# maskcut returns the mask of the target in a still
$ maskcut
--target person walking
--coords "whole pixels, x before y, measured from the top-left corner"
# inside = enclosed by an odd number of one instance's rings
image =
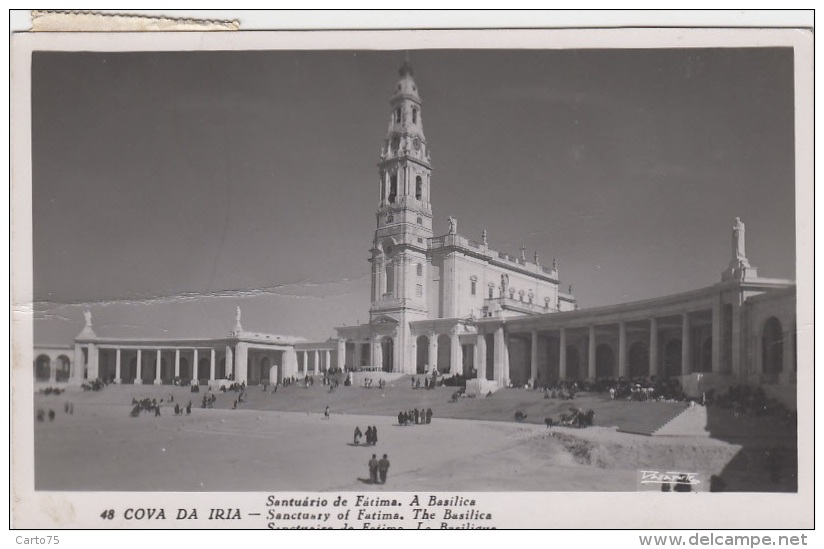
[[[371,459],[369,460],[368,464],[370,475],[370,482],[373,484],[377,484],[378,480],[379,462],[376,457],[376,454],[373,454]]]
[[[388,472],[390,465],[390,463],[388,459],[387,454],[384,454],[382,458],[378,463],[378,470],[380,478],[380,484],[385,484]]]
[[[355,445],[359,445],[360,439],[363,435],[363,434],[357,425],[354,432],[354,443]]]

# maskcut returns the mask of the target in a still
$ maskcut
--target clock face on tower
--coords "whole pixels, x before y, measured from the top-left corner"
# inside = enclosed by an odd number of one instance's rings
[[[416,137],[413,141],[413,145],[415,149],[415,150],[419,150],[421,145],[420,139]]]

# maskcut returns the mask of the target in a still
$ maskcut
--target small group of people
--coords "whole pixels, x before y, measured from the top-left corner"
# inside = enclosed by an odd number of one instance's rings
[[[239,382],[241,383],[234,382],[227,387],[222,385],[220,389],[222,393],[223,392],[231,391],[234,392],[246,392],[246,385],[245,381]],[[264,385],[264,391],[265,389],[265,383]]]
[[[373,381],[375,381],[371,378],[366,378],[362,386],[364,388],[371,388],[373,385]],[[383,389],[385,383],[383,379],[379,379],[378,382],[378,388]]]
[[[54,421],[56,414],[53,409],[49,409],[48,414],[42,409],[38,409],[36,415],[36,420],[43,423],[47,414],[49,421]]]
[[[184,408],[179,405],[181,404],[177,403],[175,405],[174,411],[175,415],[182,415],[183,413]],[[186,406],[185,409],[185,414],[190,416],[191,412],[192,404],[191,399]]]
[[[433,413],[430,407],[426,410],[422,409],[414,409],[407,411],[402,411],[398,413],[398,425],[426,424],[430,424]]]
[[[376,454],[373,454],[368,463],[371,484],[385,484],[390,466],[387,454],[384,454],[380,460],[377,459]]]
[[[217,399],[217,397],[215,394],[207,392],[202,398],[201,408],[212,408]]]
[[[377,444],[378,440],[377,427],[375,426],[368,426],[366,430],[365,437],[365,445],[373,445]],[[364,434],[357,425],[354,432],[354,439],[353,441],[355,445],[360,445],[360,440],[364,435]]]

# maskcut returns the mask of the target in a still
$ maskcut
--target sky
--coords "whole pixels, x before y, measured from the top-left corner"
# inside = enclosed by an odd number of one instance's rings
[[[323,340],[334,335],[334,327],[369,320],[369,255],[379,197],[377,162],[389,119],[391,97],[404,51],[228,51],[224,52],[35,52],[32,64],[33,261],[35,344],[69,344],[84,326],[82,310],[89,309],[99,337],[183,337],[227,335],[234,323],[236,305],[242,308],[244,329]],[[491,248],[516,255],[522,246],[548,264],[556,256],[564,289],[571,283],[581,308],[641,300],[718,283],[731,255],[730,232],[736,215],[746,223],[747,255],[762,277],[795,278],[793,56],[789,48],[711,49],[595,50],[416,50],[408,53],[423,102],[421,118],[433,161],[432,196],[435,235],[446,233],[448,215],[456,216],[460,234],[478,241],[486,228]]]

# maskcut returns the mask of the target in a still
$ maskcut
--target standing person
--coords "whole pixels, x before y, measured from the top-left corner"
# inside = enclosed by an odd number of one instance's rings
[[[378,480],[379,463],[376,457],[376,454],[373,454],[371,459],[369,460],[368,464],[370,475],[370,482],[373,484],[377,484]]]
[[[372,443],[373,445],[377,444],[378,441],[377,430],[376,426],[373,426],[372,429]]]
[[[385,484],[390,464],[386,454],[384,454],[382,458],[378,463],[378,470],[380,477],[380,484]]]
[[[328,405],[327,405],[324,412],[324,417],[325,419],[329,419],[330,417],[330,409]]]
[[[365,438],[366,445],[371,445],[372,443],[372,438],[373,434],[371,426],[368,426],[366,431]]]
[[[433,413],[430,407],[426,411],[426,424],[431,424],[431,421]]]
[[[360,439],[361,438],[363,434],[357,425],[354,432],[354,443],[355,445],[359,445]]]

